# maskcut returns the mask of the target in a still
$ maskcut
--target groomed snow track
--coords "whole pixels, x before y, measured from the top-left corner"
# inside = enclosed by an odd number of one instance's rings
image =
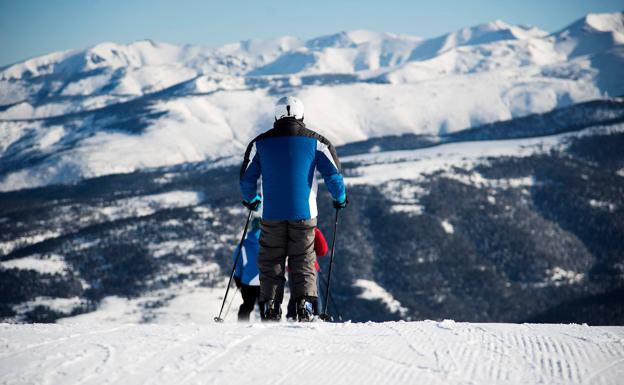
[[[239,324],[121,325],[117,326],[59,325],[0,325],[0,384],[6,384],[254,384],[481,384],[622,384],[624,380],[624,327],[591,327],[579,325],[482,324],[424,321],[410,322],[323,324]]]

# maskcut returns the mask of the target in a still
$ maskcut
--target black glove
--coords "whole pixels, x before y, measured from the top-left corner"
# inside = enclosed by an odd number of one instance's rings
[[[343,201],[342,202],[335,200],[333,201],[333,205],[336,210],[340,210],[346,208],[346,207],[348,204],[348,198],[345,194],[345,197]]]
[[[234,280],[236,285],[236,287],[240,289],[242,284],[241,279],[240,277],[234,276]]]
[[[262,202],[262,201],[259,195],[256,195],[254,198],[249,201],[245,200],[243,200],[242,204],[250,210],[253,211],[258,211],[261,206]]]

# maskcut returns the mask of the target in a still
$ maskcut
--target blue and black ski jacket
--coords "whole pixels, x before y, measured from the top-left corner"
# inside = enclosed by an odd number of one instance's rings
[[[339,201],[344,201],[346,194],[343,178],[340,172],[340,164],[335,149],[327,139],[315,132],[306,128],[302,121],[292,118],[283,118],[275,122],[273,128],[253,139],[247,148],[240,172],[240,183],[243,199],[250,201],[258,194],[258,179],[261,179],[260,187],[263,200],[262,218],[266,220],[305,220],[317,217],[317,208],[316,204],[317,186],[316,169],[320,172],[333,199]]]
[[[257,263],[259,252],[259,245],[260,229],[249,231],[243,243],[243,246],[236,265],[234,276],[240,279],[242,284],[253,286],[259,286],[259,271]],[[237,246],[233,255],[233,261],[235,261],[239,250]]]

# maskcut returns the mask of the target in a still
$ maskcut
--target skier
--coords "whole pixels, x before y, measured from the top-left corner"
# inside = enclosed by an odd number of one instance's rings
[[[240,184],[244,205],[251,210],[259,210],[263,199],[259,258],[261,319],[275,321],[280,320],[285,278],[285,264],[287,255],[292,269],[292,293],[296,302],[298,321],[309,321],[313,320],[313,304],[317,297],[316,274],[314,268],[315,255],[314,248],[314,229],[317,223],[316,195],[317,191],[316,169],[320,172],[333,199],[334,206],[337,210],[346,207],[348,201],[338,158],[334,148],[329,141],[317,133],[306,128],[304,122],[304,104],[296,98],[290,96],[279,99],[275,107],[275,120],[273,128],[253,139],[247,147],[240,173]],[[261,195],[258,194],[257,180],[262,176]]]
[[[243,302],[239,308],[238,317],[238,321],[249,321],[250,314],[253,310],[260,293],[259,280],[259,275],[257,263],[257,259],[259,251],[260,223],[259,218],[254,218],[251,224],[251,229],[244,240],[242,249],[235,269],[234,278],[236,285],[240,290]],[[238,246],[233,254],[233,260],[236,261],[236,257],[238,253]]]
[[[317,257],[314,262],[314,267],[317,274],[317,292],[318,294],[316,302],[314,304],[314,314],[318,316],[319,307],[319,303],[322,303],[322,294],[320,286],[320,281],[318,278],[318,274],[320,271],[320,266],[318,262],[318,257],[322,257],[326,255],[328,251],[328,247],[327,242],[323,234],[318,227],[315,227],[314,249],[316,257]],[[294,298],[291,294],[287,307],[287,313],[286,318],[292,319],[296,319],[296,307]],[[292,277],[290,265],[288,264],[287,266],[289,286],[292,282]],[[292,294],[292,286],[290,289]]]

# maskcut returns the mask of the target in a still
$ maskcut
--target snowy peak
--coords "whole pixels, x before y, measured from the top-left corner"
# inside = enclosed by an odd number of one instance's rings
[[[589,14],[580,20],[578,23],[583,29],[590,30],[601,32],[615,32],[620,34],[624,34],[624,13],[620,12],[616,13]]]
[[[6,80],[13,79],[15,80],[33,78],[38,76],[51,74],[55,72],[56,66],[61,62],[69,58],[73,58],[76,52],[75,50],[66,50],[40,56],[7,66],[1,69],[0,76],[0,80]]]
[[[421,40],[415,37],[385,33],[380,33],[364,30],[354,30],[320,37],[309,40],[303,45],[294,50],[288,51],[276,57],[274,61],[252,70],[248,74],[254,76],[277,75],[311,75],[345,73],[352,73],[360,71],[376,70],[382,67],[391,66],[405,62],[411,51]]]
[[[336,34],[327,35],[312,39],[306,42],[306,47],[310,49],[315,50],[327,48],[351,48],[356,47],[357,43],[353,41],[350,37],[348,33],[344,31]]]
[[[186,45],[182,46],[145,40],[138,41],[128,44],[102,43],[86,49],[52,53],[11,65],[0,70],[0,80],[17,80],[55,74],[67,77],[95,70],[110,70],[160,66],[187,67],[201,74],[220,73],[230,75],[266,75],[304,73],[342,73],[390,67],[404,64],[408,61],[418,61],[427,60],[452,49],[465,46],[475,46],[510,40],[520,41],[545,38],[548,34],[536,27],[514,26],[500,20],[461,29],[451,33],[425,40],[412,36],[361,30],[345,31],[304,41],[290,36],[263,40],[248,40],[225,45],[215,49]],[[590,14],[553,35],[552,40],[560,53],[574,57],[603,50],[624,43],[624,18],[622,13]]]
[[[385,40],[402,40],[400,36],[388,33],[382,33],[365,30],[355,30],[351,31],[343,31],[337,34],[327,35],[312,39],[306,42],[306,47],[313,50],[318,50],[326,48],[355,48],[362,45],[369,44],[379,44]],[[403,39],[414,40],[418,40],[418,38],[407,36]]]
[[[442,50],[444,50],[460,46],[484,44],[502,40],[521,39],[525,39],[542,35],[540,29],[526,30],[521,27],[516,27],[499,20],[493,22],[482,24],[475,26],[461,29],[445,36],[444,43]]]
[[[140,40],[127,45],[123,45],[112,43],[101,43],[85,51],[84,55],[87,67],[86,69],[92,69],[106,67],[110,68],[131,67],[136,67],[172,64],[183,60],[185,48],[165,43],[157,43],[151,40]]]
[[[74,177],[63,170],[78,170],[76,178],[229,156],[235,153],[264,126],[271,123],[269,112],[275,95],[295,94],[309,106],[310,126],[320,128],[335,145],[388,135],[449,133],[484,124],[542,112],[593,99],[623,95],[624,91],[621,69],[624,62],[623,13],[589,15],[551,36],[535,27],[514,26],[499,20],[466,28],[430,39],[361,30],[345,31],[308,40],[287,36],[273,39],[240,41],[217,48],[170,44],[144,40],[128,44],[102,43],[86,49],[59,52],[34,58],[0,69],[0,150],[0,190],[43,184]],[[107,158],[117,157],[125,165],[109,169]]]
[[[589,14],[560,31],[553,34],[556,44],[557,50],[572,58],[608,50],[624,43],[624,13],[618,11],[617,13]]]
[[[235,55],[249,57],[259,57],[263,58],[270,57],[274,57],[280,53],[296,50],[304,44],[299,38],[288,36],[278,38],[261,40],[257,39],[246,40],[234,43],[227,44],[215,50],[215,55]]]
[[[0,72],[0,80],[17,80],[49,75],[60,75],[67,78],[97,70],[114,71],[119,69],[130,70],[151,67],[182,67],[202,73],[240,74],[271,62],[284,53],[294,52],[304,45],[299,38],[289,37],[263,40],[248,40],[230,44],[214,49],[191,45],[176,45],[154,41],[147,39],[125,44],[105,42],[83,50],[74,50],[41,56],[3,68]]]
[[[100,69],[114,70],[120,68],[135,68],[153,66],[183,64],[190,56],[198,54],[198,49],[189,48],[189,46],[179,46],[163,43],[157,43],[150,40],[142,40],[127,44],[120,44],[109,42],[101,43],[87,49],[80,51],[73,50],[41,56],[7,67],[1,72],[0,80],[31,78],[48,75],[61,75],[68,77],[87,72]]]
[[[508,40],[524,40],[532,38],[539,38],[547,35],[547,33],[535,27],[514,26],[497,19],[496,21],[463,28],[457,31],[424,41],[415,48],[411,54],[410,61],[416,61],[427,60],[449,50],[464,46],[474,46]]]

